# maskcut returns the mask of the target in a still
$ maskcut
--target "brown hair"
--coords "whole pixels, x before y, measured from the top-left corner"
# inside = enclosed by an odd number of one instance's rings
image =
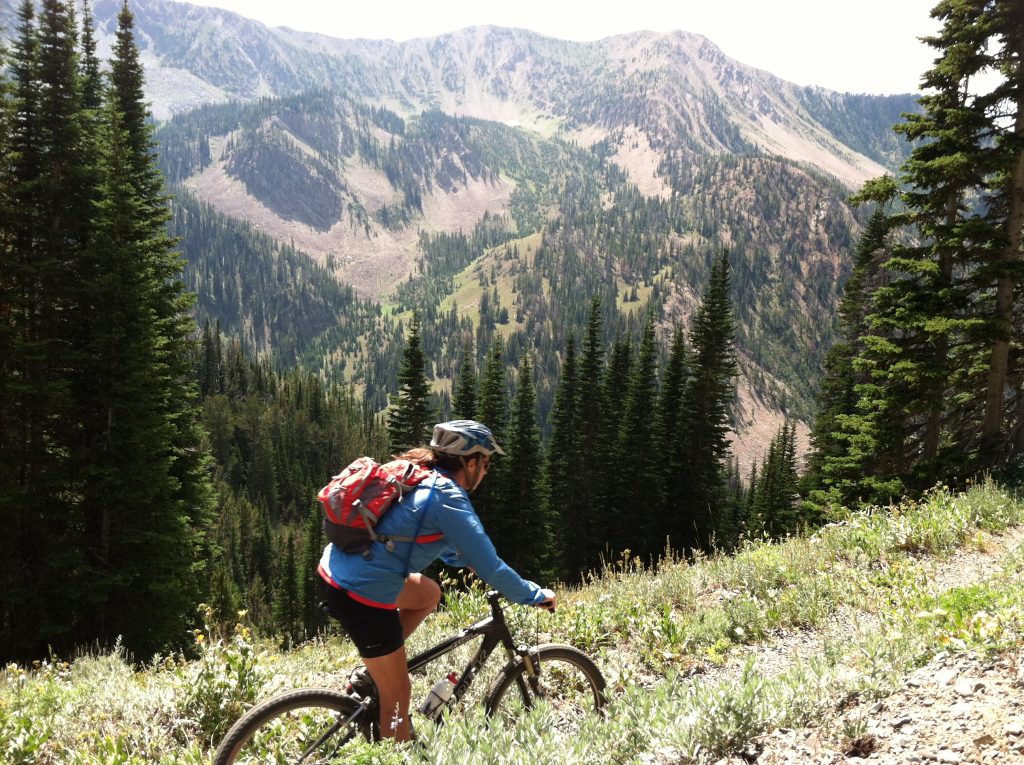
[[[407,460],[419,465],[430,468],[441,468],[451,472],[455,472],[464,467],[464,463],[459,456],[436,451],[428,447],[416,447],[393,457],[393,459]]]

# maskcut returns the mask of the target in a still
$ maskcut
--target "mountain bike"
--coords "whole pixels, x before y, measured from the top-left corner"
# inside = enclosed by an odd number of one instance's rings
[[[451,675],[451,693],[434,719],[443,723],[445,709],[461,700],[488,659],[500,645],[509,658],[492,683],[483,700],[484,710],[490,718],[511,724],[526,711],[544,703],[557,726],[569,734],[588,715],[599,713],[605,704],[605,680],[592,659],[571,646],[548,644],[531,647],[514,643],[497,592],[487,592],[491,614],[454,635],[407,660],[411,674],[469,642],[480,638],[480,644],[460,676]],[[281,693],[253,707],[230,728],[214,756],[213,765],[265,762],[313,765],[340,761],[346,744],[359,737],[371,742],[379,739],[379,708],[376,689],[365,670],[355,672],[345,691],[326,688],[301,688]]]

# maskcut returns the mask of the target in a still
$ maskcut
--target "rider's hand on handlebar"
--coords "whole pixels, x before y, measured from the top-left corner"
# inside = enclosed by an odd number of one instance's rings
[[[556,611],[556,597],[554,592],[549,589],[545,588],[540,591],[545,598],[534,605],[538,607],[551,612]]]

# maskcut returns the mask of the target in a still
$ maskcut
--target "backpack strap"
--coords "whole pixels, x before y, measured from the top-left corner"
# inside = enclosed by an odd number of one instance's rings
[[[428,496],[425,504],[420,508],[421,512],[413,538],[406,537],[402,538],[396,537],[389,538],[386,542],[386,546],[389,552],[393,552],[393,547],[392,540],[403,541],[410,541],[414,543],[425,543],[443,538],[443,534],[434,534],[421,537],[419,533],[425,520],[426,510],[434,494],[439,474],[435,471]],[[404,576],[407,578],[411,570],[410,562],[414,547],[410,546],[405,562],[405,569]]]

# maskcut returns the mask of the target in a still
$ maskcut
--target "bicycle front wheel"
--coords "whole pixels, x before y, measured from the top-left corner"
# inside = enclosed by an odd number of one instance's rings
[[[329,689],[307,688],[287,692],[270,698],[251,709],[231,727],[214,756],[213,765],[250,765],[272,763],[276,765],[324,765],[342,762],[347,744],[358,736],[371,740],[372,728],[368,707],[349,695]]]
[[[599,669],[587,655],[572,647],[550,644],[537,647],[530,655],[534,657],[537,673],[530,676],[521,656],[505,666],[495,681],[485,700],[485,708],[488,715],[510,723],[515,721],[526,711],[538,705],[546,705],[559,729],[570,732],[578,728],[583,719],[600,711],[605,703],[605,681]]]

